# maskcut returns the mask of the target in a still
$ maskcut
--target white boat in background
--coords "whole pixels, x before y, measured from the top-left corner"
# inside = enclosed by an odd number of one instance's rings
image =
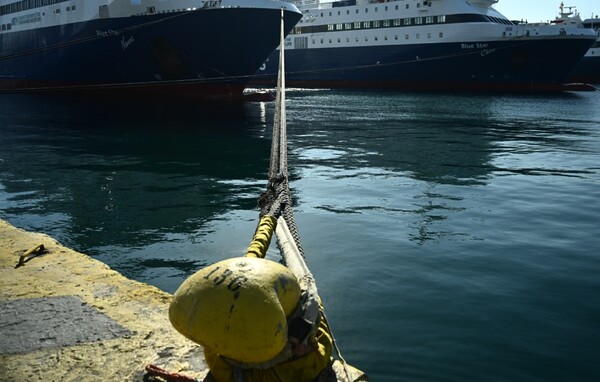
[[[494,9],[495,0],[342,0],[332,1],[310,0],[293,1],[303,14],[303,18],[286,39],[285,47],[288,85],[301,87],[358,88],[386,88],[416,90],[533,91],[561,91],[568,76],[596,39],[595,32],[574,26],[557,27],[550,25],[538,26],[516,25]],[[262,82],[275,81],[279,51],[275,51],[256,74]]]
[[[595,31],[598,37],[596,41],[573,70],[568,79],[573,82],[596,83],[600,83],[600,19],[598,16],[582,20],[580,15],[576,8],[570,6],[566,7],[561,2],[559,15],[552,23],[559,26],[566,25],[574,25],[593,30]]]

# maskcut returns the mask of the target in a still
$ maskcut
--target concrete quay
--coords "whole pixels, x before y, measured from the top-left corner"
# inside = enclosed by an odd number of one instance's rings
[[[201,381],[205,379],[208,370],[201,347],[186,339],[172,328],[168,318],[168,309],[172,296],[154,287],[128,279],[99,261],[65,247],[47,235],[27,232],[0,220],[0,381],[13,382],[48,381],[140,381],[147,380],[145,365],[153,364],[170,371],[182,373]],[[25,252],[40,246],[44,248],[30,254]]]

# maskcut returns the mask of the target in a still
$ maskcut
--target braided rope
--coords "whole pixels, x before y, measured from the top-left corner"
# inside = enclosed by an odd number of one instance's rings
[[[259,204],[261,207],[261,213],[268,213],[274,216],[282,215],[288,226],[301,255],[304,257],[304,252],[302,248],[298,231],[291,206],[291,195],[289,187],[287,156],[287,141],[285,79],[285,52],[283,44],[284,40],[284,23],[283,10],[282,8],[280,35],[280,45],[279,66],[282,70],[279,71],[277,83],[277,89],[270,162],[269,177],[269,184],[266,191],[261,197]]]
[[[289,187],[287,160],[287,146],[285,94],[284,45],[283,10],[282,8],[279,70],[274,121],[269,173],[267,190],[260,195],[259,206],[261,210],[261,216],[265,214],[276,217],[281,216],[297,248],[298,258],[305,259],[305,255],[301,243],[300,237],[291,204],[291,193]],[[341,353],[330,327],[329,327],[334,349],[343,366],[346,380],[350,381],[349,372],[346,362]],[[311,286],[311,290],[316,294],[316,299],[320,300],[313,278],[305,263],[301,261],[306,270],[306,278]],[[285,254],[279,235],[277,241],[280,252]],[[327,321],[324,310],[320,308],[320,317]]]

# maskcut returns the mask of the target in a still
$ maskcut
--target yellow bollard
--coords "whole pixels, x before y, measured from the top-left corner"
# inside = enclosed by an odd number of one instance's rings
[[[245,363],[261,363],[273,359],[285,348],[287,340],[287,318],[295,309],[300,298],[300,287],[296,279],[289,269],[282,265],[267,259],[249,257],[242,257],[224,260],[200,270],[184,282],[176,292],[169,311],[170,319],[175,329],[194,342],[210,348],[220,355]]]

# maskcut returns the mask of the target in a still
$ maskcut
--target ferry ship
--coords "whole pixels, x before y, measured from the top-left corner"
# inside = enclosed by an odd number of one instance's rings
[[[249,79],[279,45],[281,12],[283,8],[286,35],[303,17],[294,4],[273,0],[8,0],[0,0],[0,92],[65,92],[71,94],[162,96],[213,98],[241,96]]]
[[[569,79],[574,82],[584,82],[600,84],[600,20],[597,15],[596,17],[583,20],[581,25],[585,28],[591,29],[595,31],[598,37],[596,41],[570,74]]]
[[[596,33],[597,39],[574,68],[569,75],[568,81],[574,83],[600,83],[600,20],[598,16],[582,21],[581,17],[575,6],[566,6],[561,2],[559,8],[559,14],[555,19],[550,22],[542,23],[525,23],[529,27],[534,27],[554,25],[559,28],[569,27],[586,28],[592,30]]]
[[[303,18],[285,40],[287,79],[288,86],[338,88],[387,88],[417,90],[561,91],[568,75],[597,38],[593,31],[573,26],[560,27],[516,25],[492,7],[498,0],[341,0],[330,2],[315,0],[296,0],[295,4],[303,14]],[[257,73],[257,81],[268,82],[277,67],[279,51],[275,51]]]
[[[573,82],[594,83],[600,83],[600,20],[597,15],[595,18],[590,18],[582,21],[580,14],[575,8],[571,6],[565,7],[561,1],[559,15],[552,23],[558,26],[565,26],[563,25],[577,26],[593,30],[597,35],[596,41],[573,70],[568,79]]]

